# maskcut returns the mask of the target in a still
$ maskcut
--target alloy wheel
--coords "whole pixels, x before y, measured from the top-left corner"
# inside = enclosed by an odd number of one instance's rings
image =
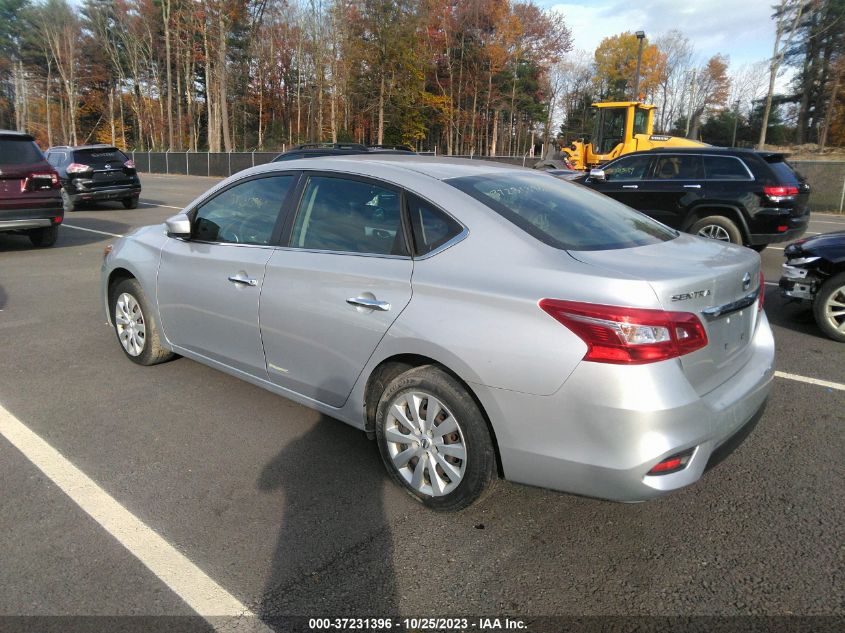
[[[828,298],[824,305],[823,316],[835,330],[845,333],[845,285],[843,285],[833,291]]]
[[[385,422],[385,440],[393,466],[410,487],[421,494],[436,497],[450,494],[462,481],[466,468],[467,453],[465,440],[459,423],[445,404],[432,395],[422,391],[411,391],[399,394],[389,406]]]
[[[126,353],[136,358],[143,352],[146,341],[146,328],[144,316],[139,303],[134,296],[128,293],[123,293],[117,297],[115,305],[115,323],[119,339]]]
[[[698,231],[697,235],[703,237],[727,242],[731,242],[730,236],[727,230],[721,226],[715,224],[711,224],[703,227]]]

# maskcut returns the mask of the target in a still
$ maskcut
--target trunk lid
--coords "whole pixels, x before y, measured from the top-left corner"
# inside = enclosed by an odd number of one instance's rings
[[[751,249],[682,234],[678,238],[657,244],[633,248],[596,251],[569,251],[574,259],[617,273],[648,281],[665,311],[689,312],[698,316],[707,333],[709,343],[705,348],[680,357],[679,361],[687,378],[699,395],[704,395],[728,380],[744,366],[751,354],[750,342],[758,322],[757,301],[738,309],[731,305],[748,298],[759,287],[760,256]],[[728,313],[717,313],[717,307],[725,307]]]

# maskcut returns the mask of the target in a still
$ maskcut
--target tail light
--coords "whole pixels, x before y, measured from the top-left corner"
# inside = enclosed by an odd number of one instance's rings
[[[572,331],[587,344],[588,348],[583,360],[616,364],[643,364],[665,360],[691,353],[706,346],[708,341],[705,329],[696,315],[691,313],[622,307],[549,299],[542,299],[539,303],[540,308]]]
[[[688,449],[688,450],[670,457],[657,464],[646,474],[652,476],[670,474],[685,469],[694,453],[694,449]]]
[[[124,168],[129,169],[134,169],[137,167],[136,166],[133,160],[129,159],[123,164]]]
[[[764,186],[763,189],[764,194],[774,201],[780,201],[797,195],[799,191],[797,186]]]
[[[765,295],[765,281],[764,276],[762,270],[759,274],[759,283],[758,306],[758,313],[762,311],[764,303]]]
[[[69,165],[66,170],[68,174],[78,174],[90,171],[91,167],[88,165],[76,163],[74,162]]]
[[[31,173],[21,181],[21,192],[43,190],[57,188],[60,186],[57,172],[44,172],[42,173]]]

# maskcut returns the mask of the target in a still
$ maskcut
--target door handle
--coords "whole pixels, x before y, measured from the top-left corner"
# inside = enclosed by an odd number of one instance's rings
[[[682,186],[685,188],[694,189],[701,189],[701,185],[699,184],[690,184]]]
[[[380,301],[375,299],[371,299],[363,297],[353,297],[346,300],[348,304],[358,307],[362,307],[380,311],[389,311],[392,305],[388,302]]]
[[[238,275],[230,276],[227,279],[231,282],[248,286],[253,287],[257,286],[257,280],[251,278],[245,277]]]
[[[625,189],[638,189],[638,185],[623,185],[622,188]]]

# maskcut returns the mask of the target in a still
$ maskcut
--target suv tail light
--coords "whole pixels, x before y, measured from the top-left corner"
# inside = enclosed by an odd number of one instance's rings
[[[124,168],[129,169],[134,169],[137,167],[136,166],[133,160],[129,159],[124,164]]]
[[[92,168],[88,165],[76,163],[69,164],[66,170],[68,174],[78,174],[83,173],[88,171]]]
[[[55,171],[50,173],[31,173],[21,181],[21,192],[44,190],[58,188],[59,184],[58,174]]]
[[[589,346],[583,360],[617,364],[644,364],[673,358],[693,352],[706,346],[708,341],[705,329],[696,315],[691,313],[622,307],[549,299],[541,299],[538,306],[568,328]]]
[[[780,201],[797,195],[799,191],[797,186],[764,186],[763,189],[764,194],[774,201]]]

